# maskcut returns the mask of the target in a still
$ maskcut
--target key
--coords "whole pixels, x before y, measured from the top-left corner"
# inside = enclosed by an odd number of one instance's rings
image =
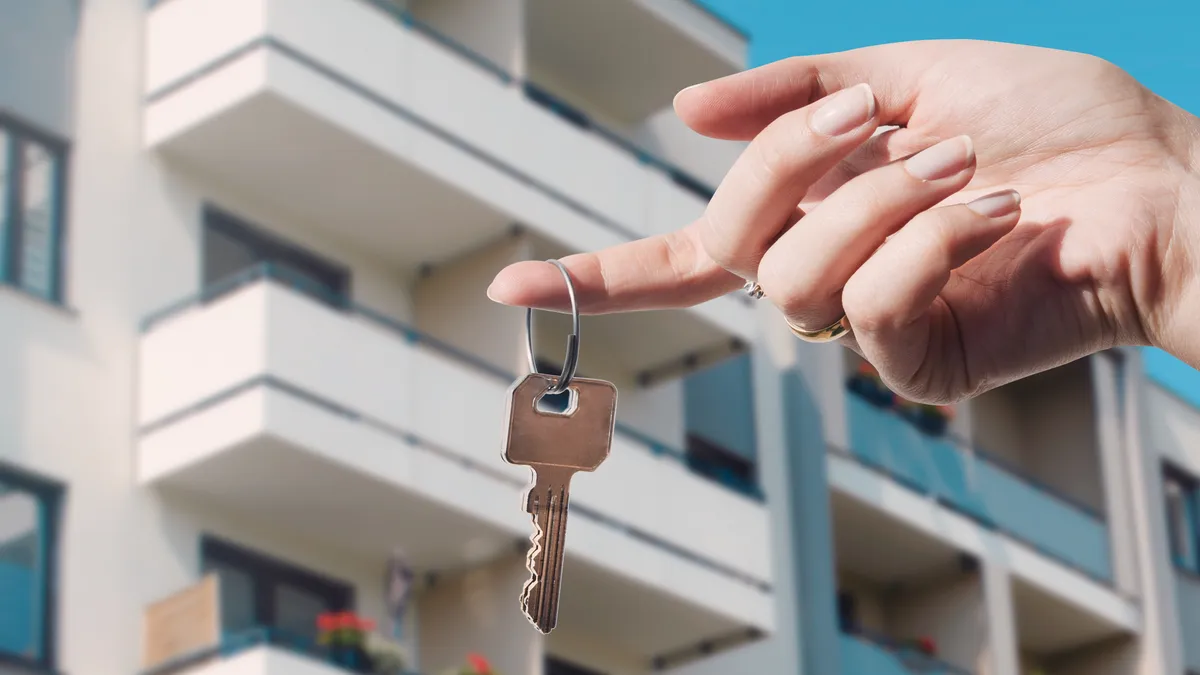
[[[538,411],[537,402],[556,382],[555,376],[533,373],[516,382],[510,389],[507,404],[508,427],[504,447],[504,460],[510,464],[529,466],[533,471],[533,481],[523,496],[524,508],[532,517],[534,527],[527,563],[531,576],[525,585],[520,598],[522,610],[531,623],[545,635],[556,627],[571,479],[579,471],[593,472],[608,456],[615,424],[617,390],[613,384],[602,380],[573,378],[568,389],[573,392],[573,404],[563,413]]]

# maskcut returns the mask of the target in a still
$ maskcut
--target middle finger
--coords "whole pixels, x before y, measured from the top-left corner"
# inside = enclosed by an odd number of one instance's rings
[[[834,94],[814,104],[781,116],[760,133],[746,148],[722,181],[703,216],[695,225],[705,251],[719,265],[745,279],[754,279],[759,261],[770,245],[788,225],[807,190],[847,155],[869,138],[878,125],[874,95],[869,87],[864,84]]]

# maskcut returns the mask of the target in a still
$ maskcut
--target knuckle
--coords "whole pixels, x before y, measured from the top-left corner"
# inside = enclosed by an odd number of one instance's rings
[[[741,269],[742,262],[736,243],[730,234],[727,228],[722,225],[719,217],[711,213],[705,213],[701,218],[697,236],[698,244],[709,258],[723,268],[736,273]]]
[[[857,274],[851,277],[842,291],[843,312],[856,331],[871,333],[887,328],[890,324],[889,318],[893,304],[888,298],[886,291]]]
[[[755,154],[755,164],[764,178],[778,182],[789,178],[795,174],[804,170],[806,166],[814,160],[814,136],[810,130],[807,122],[808,110],[801,109],[786,113],[770,123],[751,144]]]
[[[764,256],[758,267],[758,282],[763,289],[766,296],[788,316],[803,315],[821,307],[829,298],[829,292],[823,288],[820,274],[812,271],[807,271],[792,261],[774,253],[775,249],[771,249]]]
[[[950,213],[950,209],[938,209],[927,213],[909,226],[908,236],[903,238],[909,240],[899,242],[919,250],[922,258],[932,266],[949,267],[953,256],[956,233],[960,228],[955,227],[957,219]]]

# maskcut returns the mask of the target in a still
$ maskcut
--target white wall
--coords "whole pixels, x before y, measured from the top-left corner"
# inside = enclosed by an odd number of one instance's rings
[[[414,288],[416,328],[514,375],[528,371],[524,335],[524,312],[520,309],[498,305],[487,298],[484,291],[498,272],[508,265],[529,258],[529,243],[521,238],[508,237],[492,245],[435,268],[428,275],[417,279]]]
[[[981,581],[978,575],[966,575],[959,578],[932,582],[922,587],[903,589],[889,595],[885,608],[887,623],[891,633],[903,637],[930,636],[937,646],[939,659],[974,672],[983,667],[988,652],[989,632],[987,609]]]
[[[467,665],[466,656],[471,653],[484,654],[497,672],[516,675],[542,675],[543,636],[522,620],[514,620],[513,604],[519,596],[529,574],[521,557],[514,556],[454,577],[439,579],[421,598],[419,626],[421,662],[424,672],[441,673]]]
[[[681,121],[672,108],[668,107],[648,118],[634,131],[632,137],[639,145],[657,156],[685,169],[689,173],[701,179],[715,188],[747,145],[746,143],[712,139],[694,132]]]
[[[1012,464],[1022,472],[1099,512],[1103,512],[1105,505],[1090,375],[1086,362],[1077,362],[1061,369],[1042,374],[981,395],[971,402],[972,438],[982,452],[990,453]]]
[[[408,6],[416,18],[429,24],[517,77],[525,72],[525,0],[494,0],[484,3],[473,0],[410,0]]]

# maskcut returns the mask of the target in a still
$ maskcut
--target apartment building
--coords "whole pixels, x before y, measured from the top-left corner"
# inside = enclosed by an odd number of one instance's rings
[[[1157,675],[1200,671],[1200,547],[1197,506],[1200,374],[1152,350],[1113,350],[942,410],[917,409],[894,398],[841,346],[797,344],[767,305],[732,296],[682,311],[584,318],[581,372],[617,383],[619,429],[602,470],[575,479],[559,628],[543,638],[518,611],[531,522],[517,505],[529,472],[499,461],[504,391],[524,366],[524,313],[484,299],[485,285],[504,264],[598,248],[675,228],[698,215],[740,146],[696,138],[670,114],[678,88],[744,68],[747,37],[686,0],[10,0],[0,4],[0,522],[0,672],[335,675],[362,667],[315,643],[319,614],[351,610],[379,624],[371,647],[401,653],[405,672],[441,673],[480,653],[502,674],[778,673],[1034,675]],[[412,567],[412,598],[394,634],[385,614],[384,571],[397,548]],[[561,316],[538,313],[535,326],[541,368],[556,369],[568,326]]]
[[[775,629],[767,507],[753,480],[756,425],[749,396],[738,395],[713,418],[714,387],[750,390],[748,347],[756,338],[756,311],[744,297],[725,297],[691,310],[586,319],[580,371],[620,386],[619,429],[603,471],[576,478],[559,627],[544,638],[523,619],[518,606],[532,522],[518,504],[530,472],[500,461],[505,390],[524,369],[524,313],[486,300],[487,281],[507,262],[562,256],[664,231],[696,218],[739,148],[686,133],[669,109],[679,88],[745,67],[745,37],[689,1],[446,0],[18,0],[0,5],[0,213],[4,213],[0,305],[0,672],[227,674],[237,672],[339,673],[348,666],[314,643],[320,614],[353,610],[378,624],[377,643],[404,655],[404,672],[442,673],[477,652],[502,673],[645,672],[668,660],[729,648]],[[384,615],[384,573],[398,548],[412,570],[412,598],[395,633]],[[544,368],[557,368],[567,326],[548,314],[534,327]]]

